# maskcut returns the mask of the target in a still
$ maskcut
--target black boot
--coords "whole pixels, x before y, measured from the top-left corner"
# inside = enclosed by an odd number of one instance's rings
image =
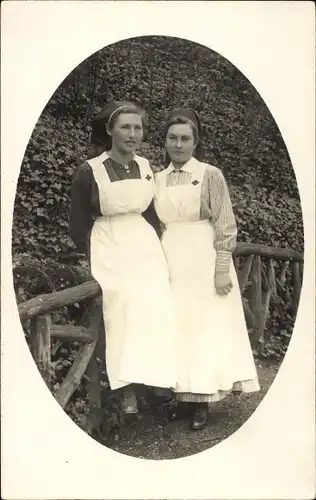
[[[193,415],[191,423],[191,429],[194,430],[199,430],[203,429],[206,425],[208,420],[208,404],[206,403],[196,403],[195,406]]]

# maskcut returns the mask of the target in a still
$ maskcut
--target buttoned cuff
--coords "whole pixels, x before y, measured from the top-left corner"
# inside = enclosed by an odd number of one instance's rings
[[[229,273],[230,269],[231,260],[232,256],[231,252],[225,251],[217,251],[216,261],[215,270],[216,273]]]

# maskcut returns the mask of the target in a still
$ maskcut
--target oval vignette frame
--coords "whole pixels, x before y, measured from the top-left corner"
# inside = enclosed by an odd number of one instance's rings
[[[266,111],[265,119],[271,126],[273,133],[270,130],[266,135],[270,137],[269,132],[273,137],[273,134],[279,133],[278,128],[274,120],[265,104],[262,100],[257,92],[248,80],[228,61],[224,58],[207,47],[201,46],[195,42],[191,42],[188,40],[181,39],[183,41],[178,43],[183,43],[187,45],[187,47],[198,46],[197,53],[199,50],[204,53],[209,52],[212,56],[213,63],[215,60],[219,61],[219,68],[223,68],[215,70],[219,72],[221,76],[223,73],[226,78],[228,73],[228,79],[226,84],[219,80],[215,80],[218,85],[217,87],[215,86],[210,92],[211,97],[210,97],[212,104],[219,106],[216,112],[214,112],[214,106],[212,106],[212,113],[215,117],[224,116],[226,115],[223,112],[221,116],[220,110],[226,109],[227,114],[232,111],[226,103],[226,108],[223,104],[226,100],[222,97],[224,96],[227,100],[227,96],[231,91],[229,79],[232,77],[229,72],[229,68],[231,68],[231,73],[235,76],[233,76],[240,84],[244,83],[246,86],[246,93],[247,89],[256,106],[259,106],[261,103],[262,108],[260,108],[262,113]],[[239,162],[241,158],[245,151],[249,153],[249,150],[258,152],[259,137],[261,140],[263,136],[259,134],[256,141],[256,137],[247,138],[251,141],[250,146],[246,144],[242,147],[239,140],[239,153],[236,153],[232,147],[236,143],[236,139],[234,136],[231,141],[228,137],[223,137],[223,133],[215,136],[211,142],[212,144],[208,152],[208,157],[210,162],[213,163],[218,164],[218,166],[225,165],[225,169],[224,172],[227,177],[228,181],[232,186],[234,188],[235,184],[238,179],[238,175],[236,174],[236,170],[234,170],[234,166],[238,164],[240,168]],[[33,138],[34,134],[41,134],[38,131],[39,127],[41,127],[41,121],[43,121],[43,116],[45,113],[47,114],[54,101],[60,99],[63,94],[63,88],[60,87],[53,95],[46,106],[44,110],[41,114],[41,116],[33,132],[25,154],[23,162],[19,179],[25,175],[22,170],[25,165],[29,163],[29,159],[34,162],[34,155],[32,156],[30,152],[30,147],[34,147],[34,144],[29,145]],[[155,123],[158,123],[161,119],[161,115],[159,115],[159,118],[153,119],[150,126],[151,128],[148,133],[146,143],[143,147],[145,154],[151,154],[154,162],[158,163],[158,158],[156,150],[161,151],[161,142],[159,142],[159,135],[155,135],[156,131]],[[137,40],[140,40],[139,44],[146,40],[150,39],[158,41],[159,37],[137,37],[134,39],[129,39],[120,41],[106,47],[93,54],[88,58],[82,62],[80,66],[84,66],[88,62],[88,66],[93,58],[98,59],[96,55],[107,51],[110,53],[114,49],[114,56],[112,52],[111,57],[115,57],[115,48],[112,47],[120,45],[117,49],[117,53],[124,48],[129,44],[131,40],[136,40],[135,48],[137,44]],[[278,137],[279,142],[278,147],[280,148],[279,155],[281,150],[282,150],[283,157],[282,155],[283,166],[287,164],[290,170],[289,177],[296,182],[295,175],[288,155],[287,150],[282,137]],[[129,89],[128,91],[124,90],[124,85],[120,81],[120,89],[114,90],[108,89],[107,94],[109,97],[112,93],[114,98],[119,99],[119,92],[125,92],[124,95],[127,99],[129,94],[133,95],[133,89]],[[271,184],[275,184],[275,177],[272,182],[267,176],[266,170],[264,169],[265,163],[263,162],[261,167],[262,169],[260,174],[257,168],[255,172],[256,174],[255,176],[258,182],[258,176],[260,179],[260,175],[265,176],[263,182],[270,187],[269,189],[273,190]],[[85,147],[88,143],[87,139],[87,131],[85,131],[84,136],[82,133],[82,139],[80,138],[81,143],[78,147],[78,138],[77,141],[77,149],[80,149],[80,154],[82,154]],[[204,103],[207,99],[202,95],[199,97],[194,91],[194,98],[192,102],[194,102],[196,106]],[[239,215],[238,210],[237,211],[238,215],[241,221],[244,225],[243,228],[244,233],[249,233],[249,221],[247,221],[248,226],[244,224],[244,223],[243,216]],[[253,126],[254,116],[250,114],[251,118],[244,126],[245,131],[249,129],[250,125]],[[230,127],[228,128],[233,129],[232,122],[225,122],[225,119],[222,124],[217,128],[223,127],[222,130],[226,130],[229,123]],[[230,435],[236,431],[248,419],[252,412],[250,412],[242,423],[232,430],[229,434]],[[300,215],[297,220],[300,219],[301,226],[301,230],[302,234],[300,235],[302,240],[301,244],[303,245],[303,226],[301,212],[300,210]],[[236,197],[235,199],[238,200],[238,189],[233,189],[232,190],[232,198],[234,204],[234,196]],[[192,78],[187,78],[188,81],[186,83],[188,89],[192,84],[194,89],[194,81],[192,81]],[[208,125],[210,129],[214,129],[214,125],[215,121],[210,118]],[[258,130],[261,131],[261,127],[267,124],[265,123],[264,119],[260,125],[260,119],[257,124]],[[110,446],[110,442],[105,445],[114,449],[117,444],[114,437],[114,441]],[[91,117],[96,110],[98,106],[96,104],[94,109],[93,107],[94,103],[90,108]],[[69,136],[69,144],[72,145],[75,143],[70,141],[75,139],[71,136],[71,132],[72,131],[68,130]],[[250,214],[254,207],[248,206],[249,213],[246,211],[245,217]],[[219,100],[219,105],[216,101],[215,97],[219,95],[220,92],[222,92],[221,98]],[[166,95],[172,96],[172,93],[167,85],[166,87],[167,90]],[[283,226],[284,231],[283,238],[285,237],[285,231],[288,239],[289,237],[288,231],[284,228],[287,226]],[[66,87],[69,83],[69,75],[64,82]],[[155,108],[155,104],[154,99],[151,104],[151,109],[154,110]],[[298,200],[299,206],[299,210],[300,208],[300,202],[298,192],[297,193],[297,198],[294,197],[294,199]],[[168,458],[180,458],[178,457],[167,456],[165,457],[159,457],[159,459]],[[244,177],[248,179],[247,175],[243,172],[241,172],[240,177]],[[281,218],[284,223],[284,215],[287,209],[285,208],[283,212]],[[15,227],[18,228],[18,225],[17,216],[14,221]],[[74,72],[79,71],[77,66],[72,72],[71,77],[72,78]],[[250,166],[252,158],[249,159],[246,154],[245,157],[249,163]],[[272,374],[271,381],[268,386],[268,390],[274,378],[274,374]],[[134,65],[130,64],[129,70],[127,72],[130,70],[134,70]],[[48,141],[50,144],[53,136],[53,132]],[[51,176],[51,185],[53,185],[54,176]],[[204,449],[210,448],[213,445],[208,443],[208,445]],[[263,227],[263,233],[265,233],[267,225]],[[152,144],[156,147],[155,151],[150,149],[153,147]],[[244,110],[246,105],[244,101],[242,105]],[[249,194],[249,201],[254,191]],[[173,37],[160,37],[166,39],[170,39]],[[53,153],[53,156],[58,154],[57,148],[55,153]],[[157,65],[153,66],[157,72]],[[253,187],[250,181],[248,186]],[[288,215],[291,211],[288,206]],[[203,449],[199,449],[196,453],[204,450]],[[203,121],[203,108],[201,116]],[[124,451],[120,450],[116,450],[122,453],[124,453]],[[158,457],[147,457],[141,458],[156,458]],[[225,405],[224,404],[224,412],[229,410],[225,409]],[[245,134],[239,134],[246,138]],[[35,171],[33,167],[31,169],[33,173]],[[56,187],[56,175],[54,182]],[[23,220],[23,224],[25,224],[25,217]],[[239,116],[237,112],[235,118]],[[276,212],[273,217],[277,217]],[[43,253],[43,248],[39,251]],[[113,83],[113,88],[115,87],[115,83]],[[47,242],[45,242],[45,246],[47,247]],[[256,406],[257,407],[261,400],[260,400]],[[198,88],[202,89],[202,85]],[[40,143],[43,144],[46,142],[45,141]],[[289,220],[293,220],[289,216]],[[126,450],[124,454],[128,454]],[[227,74],[224,73],[227,69]],[[126,81],[129,80],[127,76]],[[171,54],[172,50],[168,53]],[[182,78],[183,74],[180,73]],[[228,152],[230,152],[230,158]],[[42,206],[37,208],[43,208]],[[250,236],[252,240],[252,235],[250,235]],[[222,439],[224,439],[228,436],[226,436]],[[192,453],[188,454],[192,456]],[[187,454],[182,456],[188,456]],[[181,40],[179,39],[173,39],[176,40]],[[254,146],[256,143],[257,147]],[[85,106],[86,111],[87,106]],[[82,125],[80,123],[80,128]],[[295,217],[298,215],[296,213]],[[43,234],[45,235],[45,230]],[[229,91],[226,89],[229,88]],[[86,120],[86,117],[83,119]],[[258,194],[258,191],[255,192]],[[80,121],[78,118],[78,122]],[[293,223],[291,222],[289,225]],[[291,333],[292,335],[292,328]],[[16,204],[17,207],[17,201]],[[15,212],[16,215],[16,209]],[[65,218],[65,212],[64,215]]]

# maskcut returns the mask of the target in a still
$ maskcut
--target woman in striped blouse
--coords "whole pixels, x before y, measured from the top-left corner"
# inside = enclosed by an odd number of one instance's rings
[[[259,390],[257,374],[246,327],[236,273],[232,261],[232,253],[236,244],[237,229],[227,185],[220,169],[201,161],[201,125],[197,114],[191,109],[176,108],[170,114],[165,128],[166,168],[156,175],[155,208],[164,228],[161,241],[168,263],[178,325],[176,376],[176,396],[179,401],[191,403],[194,410],[191,423],[193,429],[201,429],[206,425],[208,416],[208,404],[220,400],[233,391],[251,392]]]

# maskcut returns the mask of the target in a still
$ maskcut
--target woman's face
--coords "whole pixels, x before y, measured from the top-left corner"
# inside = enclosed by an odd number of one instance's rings
[[[142,119],[138,114],[134,113],[121,113],[115,119],[112,127],[107,131],[112,138],[112,147],[116,148],[121,154],[127,154],[133,152],[138,149],[141,143],[143,136],[143,132]]]
[[[169,155],[172,162],[176,164],[184,164],[192,157],[195,146],[195,140],[193,132],[191,125],[186,123],[187,124],[175,124],[170,126],[167,133],[166,140],[166,150]]]

